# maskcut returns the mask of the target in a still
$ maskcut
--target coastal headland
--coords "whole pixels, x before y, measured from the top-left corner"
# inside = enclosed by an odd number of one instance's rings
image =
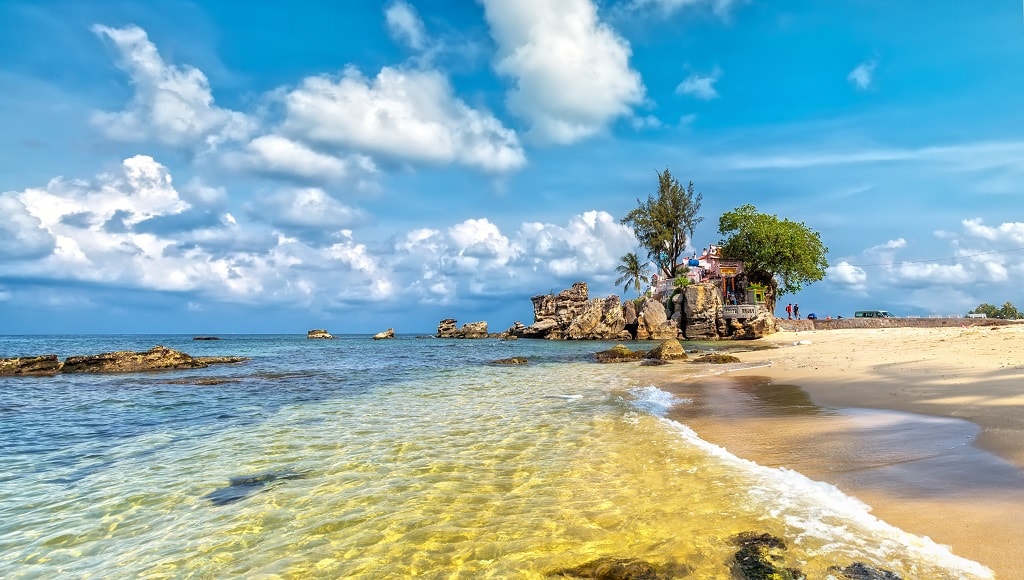
[[[685,378],[672,365],[637,368],[640,380],[658,385],[692,402],[677,406],[674,418],[692,427],[704,439],[728,449],[731,453],[767,466],[793,469],[814,479],[829,482],[871,506],[876,516],[901,528],[950,546],[955,554],[981,562],[996,572],[997,578],[1017,578],[1024,569],[1024,523],[1019,516],[1024,505],[1024,357],[1024,324],[970,321],[974,324],[900,327],[784,331],[764,337],[759,343],[774,347],[740,353],[745,369],[697,379]],[[788,328],[808,328],[806,321],[792,321]]]

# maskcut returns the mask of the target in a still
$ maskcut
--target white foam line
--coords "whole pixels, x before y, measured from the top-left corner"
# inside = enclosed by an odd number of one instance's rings
[[[662,417],[660,421],[676,432],[689,444],[750,475],[752,481],[768,483],[747,490],[751,501],[763,506],[769,517],[782,519],[788,527],[800,531],[794,541],[799,545],[804,539],[814,538],[825,544],[819,551],[826,554],[840,546],[849,546],[853,538],[846,531],[852,524],[882,540],[877,544],[858,539],[858,547],[865,553],[877,553],[894,558],[910,553],[917,559],[978,579],[994,578],[993,572],[981,564],[952,554],[948,547],[937,543],[927,537],[911,534],[889,524],[870,514],[870,506],[853,497],[847,495],[833,485],[813,480],[795,471],[784,468],[770,468],[736,456],[719,446],[703,440],[691,429],[685,425]],[[842,523],[828,523],[833,519]]]

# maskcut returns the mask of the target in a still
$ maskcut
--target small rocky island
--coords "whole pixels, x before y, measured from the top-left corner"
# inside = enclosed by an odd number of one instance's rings
[[[0,376],[51,376],[60,373],[121,373],[204,368],[214,364],[229,364],[249,361],[246,357],[225,356],[209,357],[194,357],[180,351],[158,345],[146,352],[120,351],[88,355],[67,357],[63,362],[54,354],[30,357],[4,358],[0,359]]]
[[[648,296],[623,302],[617,295],[590,299],[586,282],[577,282],[570,288],[555,294],[533,296],[534,322],[528,327],[517,321],[505,332],[489,334],[487,322],[474,322],[458,327],[456,319],[443,319],[438,326],[437,337],[468,339],[495,337],[504,338],[529,338],[553,340],[648,340],[685,339],[693,340],[756,339],[778,331],[774,316],[762,307],[755,308],[747,318],[727,318],[721,288],[714,282],[692,284],[663,295]]]

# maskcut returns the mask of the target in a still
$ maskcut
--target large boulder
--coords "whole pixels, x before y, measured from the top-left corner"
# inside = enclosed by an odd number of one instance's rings
[[[51,375],[55,374],[61,370],[61,363],[56,354],[50,354],[32,357],[4,358],[0,359],[0,376],[9,376],[13,375],[28,376]]]
[[[380,340],[395,339],[395,333],[393,328],[389,328],[382,332],[376,334],[372,336],[373,340]]]
[[[665,307],[661,302],[649,297],[644,303],[638,316],[637,340],[662,340],[679,337],[679,327],[668,319]]]
[[[678,339],[673,338],[664,341],[648,352],[645,358],[666,361],[687,359],[687,356],[683,347]]]
[[[315,329],[307,331],[307,339],[332,339],[335,337],[326,330],[324,329]]]
[[[735,552],[733,564],[734,576],[742,580],[803,580],[807,577],[798,569],[786,567],[785,560],[786,544],[782,539],[766,534],[758,534],[746,532],[734,537],[733,542],[740,548]]]
[[[682,300],[682,326],[686,338],[693,340],[714,340],[726,335],[725,328],[725,321],[722,317],[722,308],[723,303],[720,289],[713,283],[691,284],[680,292]]]
[[[488,324],[484,321],[467,323],[458,329],[456,319],[448,319],[440,320],[436,337],[441,338],[474,339],[488,338]]]
[[[63,364],[62,373],[117,373],[146,371],[203,368],[208,364],[185,353],[158,345],[146,352],[121,351],[89,355],[68,357]]]
[[[742,320],[738,322],[738,328],[735,328],[732,334],[732,338],[739,339],[758,339],[762,338],[766,335],[772,334],[778,331],[778,327],[774,315],[765,311],[759,313],[754,318]]]
[[[556,295],[551,294],[534,296],[531,300],[534,308],[534,323],[517,336],[525,338],[542,338],[556,340],[566,338],[566,331],[573,322],[587,306],[589,301],[588,287],[585,282],[576,282],[568,289],[562,291]]]
[[[613,295],[603,299],[595,299],[588,301],[584,307],[569,324],[565,332],[565,338],[575,340],[599,340],[612,338],[617,339],[630,339],[627,332],[624,337],[625,323],[621,302],[618,296]]]

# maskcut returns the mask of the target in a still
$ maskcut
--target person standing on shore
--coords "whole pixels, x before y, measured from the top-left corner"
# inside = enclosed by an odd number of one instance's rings
[[[791,303],[790,303],[786,305],[787,319],[792,320],[793,308]]]
[[[795,318],[795,319],[799,320],[800,318],[799,312],[799,308],[798,304],[793,304],[793,314]]]

